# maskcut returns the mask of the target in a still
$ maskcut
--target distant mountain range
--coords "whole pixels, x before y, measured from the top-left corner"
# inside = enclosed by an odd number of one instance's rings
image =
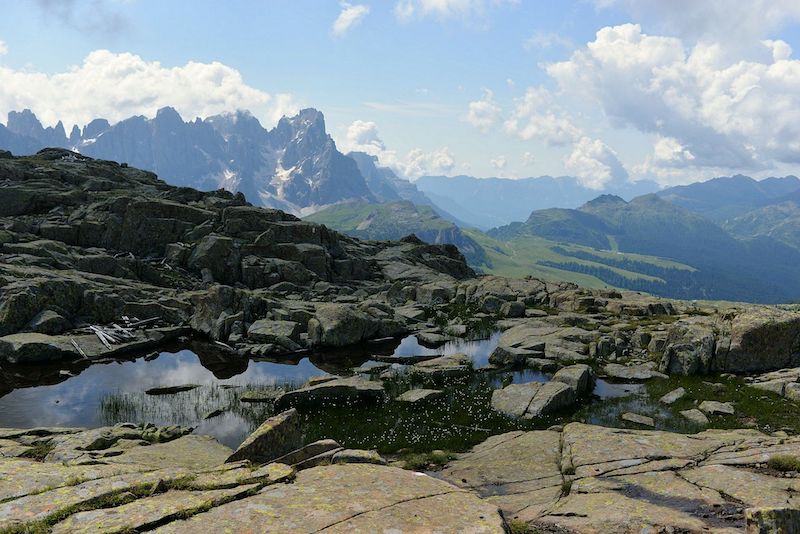
[[[411,233],[430,243],[452,243],[459,247],[474,267],[484,271],[515,276],[534,275],[575,281],[585,285],[628,288],[671,297],[777,302],[800,300],[800,179],[793,176],[759,181],[740,175],[661,190],[652,182],[627,183],[614,193],[601,195],[569,176],[520,179],[426,176],[412,184],[364,152],[341,153],[326,130],[322,112],[305,108],[293,117],[285,117],[269,131],[247,112],[228,113],[187,122],[172,108],[162,108],[152,120],[137,115],[113,125],[101,118],[67,132],[62,123],[45,129],[30,110],[9,113],[7,126],[0,125],[0,148],[19,154],[31,154],[46,146],[71,148],[93,157],[114,160],[153,171],[171,184],[207,190],[222,188],[243,193],[251,202],[301,215],[351,235],[369,239],[397,239]]]
[[[679,298],[780,302],[800,299],[800,250],[767,236],[745,239],[737,238],[710,220],[663,199],[660,195],[650,194],[634,198],[629,203],[617,196],[603,195],[574,210],[554,209],[534,211],[525,222],[512,224],[489,231],[487,236],[498,241],[513,243],[534,236],[558,244],[578,245],[600,251],[618,252],[618,256],[584,250],[570,253],[558,252],[571,258],[541,263],[548,267],[591,275],[611,285],[646,291],[654,294]],[[636,273],[654,278],[649,280],[640,277],[626,278],[626,274]],[[680,265],[663,265],[653,259],[666,260]],[[638,260],[624,255],[643,255],[649,259]]]
[[[424,176],[415,181],[416,187],[444,210],[470,225],[483,230],[527,219],[532,211],[547,208],[575,208],[599,195],[599,191],[583,186],[577,178],[567,176],[555,177],[546,176],[520,179],[498,178],[481,178],[461,175],[452,177],[440,176]],[[642,181],[623,184],[604,192],[628,198],[657,191],[660,187],[654,182]]]

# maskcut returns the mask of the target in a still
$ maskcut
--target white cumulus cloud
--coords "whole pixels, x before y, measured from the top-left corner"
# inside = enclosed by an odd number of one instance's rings
[[[490,164],[491,164],[493,168],[499,171],[503,171],[507,165],[507,159],[505,155],[501,155],[490,160]]]
[[[56,74],[48,74],[27,70],[18,70],[0,66],[0,116],[12,110],[31,109],[45,125],[51,125],[62,119],[67,126],[77,124],[82,125],[95,118],[102,117],[114,122],[135,115],[152,116],[159,107],[172,106],[185,118],[204,117],[225,111],[248,109],[268,126],[275,124],[282,115],[295,113],[298,108],[293,96],[286,94],[270,94],[245,84],[240,72],[219,62],[206,63],[190,62],[182,66],[167,67],[156,61],[147,61],[134,54],[97,50],[89,54],[80,65]]]
[[[399,175],[410,179],[414,179],[424,175],[449,174],[455,167],[455,159],[449,148],[444,147],[428,151],[418,148],[412,149],[404,156],[399,155],[395,150],[388,149],[380,136],[376,123],[369,121],[355,120],[347,129],[344,140],[339,144],[344,152],[357,151],[363,152],[377,157],[380,165],[389,167]]]
[[[369,121],[356,120],[348,127],[345,140],[343,146],[347,152],[352,151],[359,151],[367,153],[371,155],[378,156],[386,151],[386,146],[380,137],[376,123]]]
[[[410,151],[405,159],[403,170],[403,174],[407,177],[412,179],[425,175],[438,175],[451,173],[455,166],[455,159],[452,153],[448,147],[443,147],[430,152],[426,152],[421,149],[415,149]]]
[[[612,182],[623,182],[628,180],[628,174],[619,159],[615,151],[600,140],[587,137],[582,137],[573,147],[572,151],[565,159],[564,163],[566,168],[575,175],[584,186],[598,190],[602,189]]]
[[[778,163],[800,163],[800,61],[790,58],[791,48],[781,41],[755,42],[751,60],[731,60],[722,45],[701,42],[689,47],[679,38],[647,35],[635,23],[601,29],[594,40],[572,54],[568,60],[549,65],[546,70],[558,83],[562,92],[584,101],[596,103],[615,125],[628,126],[663,138],[657,145],[652,163],[743,170],[760,170]]]
[[[492,128],[498,121],[502,111],[495,101],[493,91],[484,88],[482,99],[470,102],[468,106],[468,111],[466,119],[470,124],[482,131],[485,132]]]
[[[5,42],[1,40],[0,41],[0,56],[4,55],[8,52],[8,48]]]
[[[332,30],[333,34],[337,36],[341,36],[345,34],[351,29],[359,24],[370,11],[370,6],[362,4],[351,4],[347,2],[341,2],[341,12],[333,23]]]
[[[524,96],[515,100],[515,106],[511,115],[505,122],[506,131],[524,140],[539,139],[543,140],[549,144],[555,146],[573,143],[581,137],[582,133],[580,129],[574,125],[568,113],[556,104],[553,95],[546,89],[539,87],[532,87],[527,89]]]

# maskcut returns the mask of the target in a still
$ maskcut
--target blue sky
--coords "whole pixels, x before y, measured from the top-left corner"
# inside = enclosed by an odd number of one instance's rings
[[[0,122],[8,110],[29,107],[48,125],[62,118],[68,127],[100,115],[115,121],[133,114],[153,115],[159,106],[174,105],[187,119],[237,108],[250,109],[268,128],[282,115],[310,105],[324,111],[330,131],[342,149],[366,149],[408,177],[434,173],[516,177],[571,174],[598,190],[617,180],[651,178],[667,184],[738,172],[758,176],[795,173],[800,155],[800,67],[790,49],[800,49],[797,2],[774,0],[770,2],[605,0],[567,2],[519,0],[353,0],[349,3],[324,0],[209,1],[89,0],[29,0],[5,4],[0,35]]]

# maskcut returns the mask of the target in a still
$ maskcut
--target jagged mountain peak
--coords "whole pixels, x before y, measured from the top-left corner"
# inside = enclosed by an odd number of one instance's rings
[[[42,124],[31,110],[26,108],[20,112],[14,111],[10,111],[7,116],[7,127],[11,132],[29,137],[38,138],[44,131]]]

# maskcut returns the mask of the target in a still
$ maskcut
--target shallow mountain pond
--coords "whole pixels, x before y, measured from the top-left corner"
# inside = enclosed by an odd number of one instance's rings
[[[192,426],[197,434],[207,434],[234,448],[274,411],[272,403],[243,403],[238,399],[246,390],[266,393],[297,388],[314,376],[352,374],[352,368],[371,366],[371,355],[396,356],[452,354],[461,351],[471,356],[474,370],[468,376],[434,384],[445,391],[444,397],[422,408],[392,401],[376,406],[321,407],[303,412],[307,440],[332,438],[351,448],[374,448],[386,453],[400,450],[427,451],[435,449],[462,450],[492,435],[513,430],[542,428],[575,420],[621,427],[620,414],[631,411],[656,417],[659,428],[683,431],[697,430],[679,416],[674,408],[666,408],[655,400],[673,385],[674,380],[658,380],[647,385],[614,383],[598,379],[593,396],[565,413],[532,421],[514,421],[490,409],[491,391],[511,382],[549,381],[549,375],[531,370],[501,371],[484,370],[501,334],[496,333],[483,341],[454,341],[436,349],[424,347],[414,337],[367,344],[341,351],[312,353],[277,361],[249,360],[231,356],[212,344],[196,342],[129,359],[88,365],[77,363],[55,366],[0,368],[0,427],[72,426],[93,427],[126,422]],[[415,387],[430,386],[402,373],[385,383],[390,398]],[[166,395],[150,395],[145,392],[150,388],[195,384],[195,389]],[[677,404],[684,410],[689,400]]]

